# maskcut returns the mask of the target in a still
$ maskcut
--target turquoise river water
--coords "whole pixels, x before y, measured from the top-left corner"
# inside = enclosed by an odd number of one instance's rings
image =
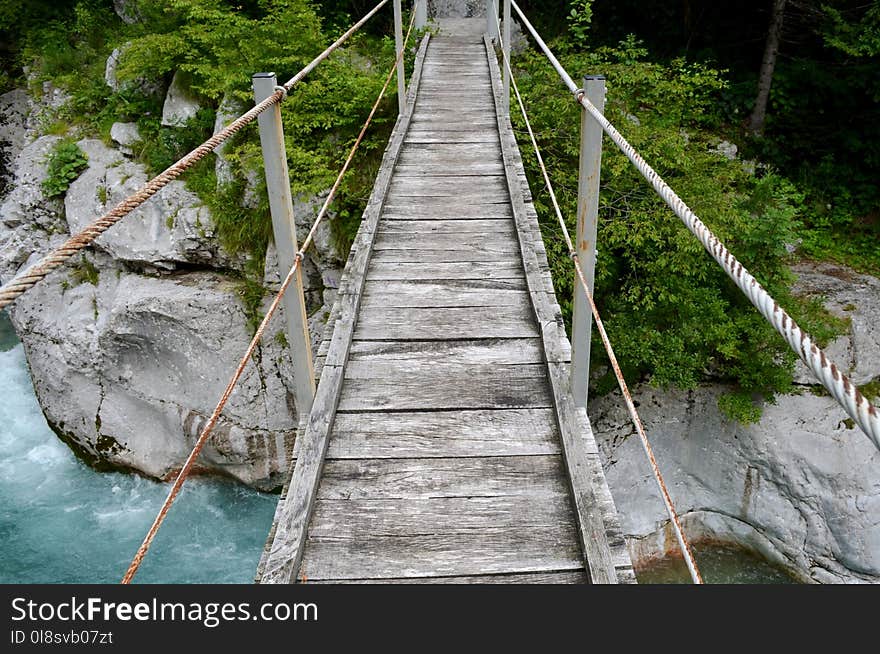
[[[4,311],[0,311],[0,553],[0,583],[115,583],[120,580],[167,493],[168,486],[132,474],[96,472],[82,462],[50,431],[36,401],[23,350]],[[216,479],[196,478],[188,481],[157,536],[134,581],[142,583],[251,583],[272,517],[278,496],[257,492],[232,482]],[[789,576],[750,554],[726,547],[698,548],[697,557],[706,581],[713,583],[791,583]],[[689,583],[689,578],[682,560],[669,559],[639,573],[640,583]]]

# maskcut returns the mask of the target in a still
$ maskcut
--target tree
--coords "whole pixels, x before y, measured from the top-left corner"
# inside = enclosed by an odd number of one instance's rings
[[[774,71],[779,50],[779,46],[784,16],[784,12],[787,0],[773,0],[773,5],[770,24],[765,46],[758,83],[758,91],[753,110],[749,118],[749,130],[756,136],[762,136],[766,119],[767,108]]]

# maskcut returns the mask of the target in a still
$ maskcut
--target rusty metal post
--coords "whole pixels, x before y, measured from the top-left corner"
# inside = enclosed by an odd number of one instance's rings
[[[602,143],[603,129],[585,108],[581,112],[579,178],[578,193],[576,250],[590,293],[594,293],[594,274],[597,250],[596,248]],[[575,404],[586,408],[588,394],[592,316],[591,308],[579,282],[574,280],[574,304],[572,326],[572,347],[571,386]],[[583,87],[586,97],[600,112],[604,112],[605,92],[605,77],[598,76],[584,76]]]
[[[278,257],[279,274],[283,281],[293,266],[299,246],[297,241],[289,177],[281,118],[280,102],[261,113],[258,121],[275,243]],[[283,305],[287,323],[287,334],[295,375],[295,402],[299,416],[307,416],[310,412],[315,393],[314,371],[303,289],[302,267],[297,270],[295,279],[283,297]],[[255,101],[259,103],[274,93],[278,85],[275,73],[257,73],[252,78]]]

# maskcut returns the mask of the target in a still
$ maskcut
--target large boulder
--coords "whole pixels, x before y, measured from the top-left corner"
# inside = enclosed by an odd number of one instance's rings
[[[188,190],[183,181],[175,180],[96,240],[95,245],[119,260],[142,267],[171,270],[186,264],[209,264],[219,268],[239,268],[242,262],[225,254],[213,233],[213,221],[209,210],[194,193]],[[89,158],[89,167],[71,185],[65,197],[65,213],[70,233],[76,233],[121,201],[139,190],[150,179],[142,165],[128,160],[118,151],[95,139],[83,139],[77,144]]]
[[[123,271],[104,255],[88,255],[93,276],[86,282],[76,266],[37,286],[17,302],[13,318],[24,344],[37,395],[52,428],[86,459],[105,467],[132,469],[165,480],[181,467],[222,393],[251,337],[233,279],[212,272],[189,272],[169,277],[150,277]],[[297,425],[292,396],[293,372],[287,352],[274,333],[283,326],[283,315],[273,325],[226,407],[200,459],[199,469],[225,473],[257,488],[271,489],[281,485]]]
[[[192,93],[186,80],[186,76],[177,70],[174,75],[163,105],[161,124],[170,127],[183,127],[189,119],[194,117],[202,106],[199,99]]]
[[[95,244],[34,287],[9,308],[13,323],[24,344],[39,401],[50,424],[83,458],[100,467],[134,470],[156,478],[167,478],[181,467],[252,336],[250,321],[241,301],[239,272],[244,259],[227,254],[212,235],[211,213],[177,180],[106,232]],[[148,181],[144,168],[96,139],[82,139],[77,144],[88,156],[89,166],[60,199],[46,199],[42,191],[47,159],[60,137],[45,135],[24,146],[16,159],[12,189],[0,206],[0,280],[5,282]],[[294,380],[285,339],[276,336],[284,325],[283,311],[274,319],[198,462],[197,470],[226,474],[260,489],[276,488],[282,483],[299,418],[292,397]]]
[[[764,406],[760,423],[746,426],[723,417],[718,408],[718,395],[729,390],[722,385],[705,385],[690,391],[664,391],[643,386],[632,394],[669,490],[691,538],[746,544],[808,582],[880,582],[880,453],[834,400],[811,385]],[[618,392],[591,401],[589,411],[610,486],[637,567],[678,549],[652,474]],[[801,285],[826,292],[832,303],[845,302],[852,320],[851,342],[858,342],[852,368],[873,379],[880,375],[880,332],[859,326],[875,325],[878,280],[831,266],[801,266]]]

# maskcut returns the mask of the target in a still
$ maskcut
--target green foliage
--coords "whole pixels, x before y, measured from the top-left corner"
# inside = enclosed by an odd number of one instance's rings
[[[772,400],[773,394],[791,389],[794,354],[615,147],[605,147],[603,154],[596,297],[617,355],[629,380],[648,379],[656,385],[689,388],[708,377],[733,381],[738,389],[720,402],[723,409],[740,420],[752,420],[761,413],[755,399]],[[791,183],[771,172],[758,177],[747,172],[740,161],[730,161],[712,150],[717,138],[707,131],[720,123],[717,100],[725,86],[722,71],[676,58],[665,65],[644,61],[647,53],[642,44],[631,38],[616,46],[582,54],[570,50],[561,59],[566,70],[601,71],[607,76],[607,116],[771,294],[809,323],[822,326],[824,317],[810,311],[790,295],[786,245],[794,242],[802,196]],[[517,75],[570,231],[574,232],[577,197],[578,109],[561,95],[556,74],[541,56],[528,53],[520,59]],[[514,115],[557,291],[566,321],[570,322],[573,272],[519,115]],[[592,345],[596,367],[606,364],[598,337]],[[609,391],[614,380],[607,374],[594,388]]]
[[[858,21],[847,20],[839,9],[826,5],[822,6],[823,11],[827,14],[832,24],[825,34],[825,42],[830,46],[839,50],[852,57],[870,57],[880,54],[880,4],[876,3],[867,4],[865,12]]]
[[[61,140],[56,143],[49,156],[47,167],[47,176],[43,183],[43,189],[48,197],[62,196],[67,190],[72,182],[76,180],[82,172],[88,165],[88,158],[72,140]]]
[[[219,99],[226,93],[232,93],[244,101],[251,101],[250,78],[253,73],[266,70],[297,71],[323,48],[323,35],[319,20],[310,4],[302,0],[264,0],[255,5],[231,7],[225,0],[157,0],[150,2],[140,2],[139,7],[147,19],[144,23],[150,31],[132,40],[122,55],[118,72],[121,79],[153,78],[179,69],[192,75],[192,89],[210,99]]]
[[[587,38],[592,18],[592,6],[593,0],[573,0],[570,2],[571,8],[568,18],[569,30],[576,41],[581,42]]]

